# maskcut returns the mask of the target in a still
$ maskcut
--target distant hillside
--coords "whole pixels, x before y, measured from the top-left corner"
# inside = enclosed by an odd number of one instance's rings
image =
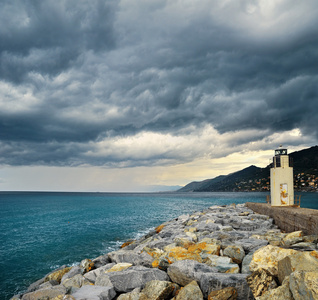
[[[182,188],[177,191],[184,192],[190,192],[200,190],[202,189],[203,190],[207,189],[211,184],[216,184],[221,181],[226,177],[225,175],[221,175],[213,179],[207,179],[203,181],[197,182],[192,182],[188,184]]]
[[[318,146],[313,146],[313,147],[299,151],[291,153],[290,155],[293,159],[294,163],[294,174],[299,173],[306,173],[316,175],[318,175]]]
[[[222,175],[217,177],[213,179],[209,179],[199,182],[192,182],[187,185],[179,190],[181,192],[190,192],[188,191],[197,192],[223,191],[233,191],[237,186],[236,182],[248,181],[251,179],[267,177],[269,176],[269,169],[265,168],[259,168],[253,165],[237,172],[226,175]]]
[[[260,168],[252,165],[242,170],[226,175],[221,175],[215,178],[197,182],[191,182],[179,190],[179,192],[194,192],[229,191],[265,191],[269,190],[270,164],[265,168]],[[303,184],[304,177],[300,177],[296,174],[310,174],[312,178],[318,175],[318,145],[310,148],[288,154],[293,158],[294,164],[294,173],[295,181],[299,180],[298,187],[304,189],[308,187],[308,183]]]

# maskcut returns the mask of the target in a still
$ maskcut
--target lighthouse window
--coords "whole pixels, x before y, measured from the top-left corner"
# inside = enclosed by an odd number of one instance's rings
[[[280,156],[275,156],[274,159],[274,167],[281,167],[281,161]]]
[[[293,158],[289,156],[289,167],[293,167]]]

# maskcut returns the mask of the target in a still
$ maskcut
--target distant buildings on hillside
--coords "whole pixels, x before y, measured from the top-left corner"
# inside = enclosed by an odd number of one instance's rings
[[[294,190],[300,192],[302,191],[307,192],[318,192],[318,176],[310,174],[302,173],[297,173],[299,174],[294,174]],[[252,180],[236,182],[235,185],[237,186],[232,190],[235,191],[270,191],[270,176],[266,177],[268,178],[260,178]]]

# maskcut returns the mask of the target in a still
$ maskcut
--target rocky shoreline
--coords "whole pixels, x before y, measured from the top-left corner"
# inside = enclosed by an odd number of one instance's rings
[[[269,216],[257,214],[243,204],[226,206],[213,206],[205,210],[188,215],[184,215],[164,223],[138,240],[127,241],[120,249],[93,259],[84,259],[80,265],[71,267],[63,266],[30,285],[25,294],[13,296],[11,300],[61,299],[92,300],[98,299],[107,300],[171,300],[256,299],[260,300],[271,299],[318,299],[318,235],[304,236],[303,232],[282,233]]]

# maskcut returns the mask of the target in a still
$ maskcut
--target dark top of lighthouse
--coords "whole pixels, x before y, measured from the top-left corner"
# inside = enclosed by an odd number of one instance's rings
[[[279,148],[275,150],[275,155],[273,158],[273,163],[271,164],[271,168],[289,167],[293,167],[293,161],[292,157],[288,156],[288,159],[284,159],[280,156],[287,156],[287,150],[286,148],[282,148],[281,144]]]
[[[278,148],[280,149],[276,149],[275,152],[275,156],[286,155],[287,155],[287,149],[283,148]]]

